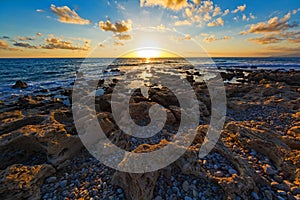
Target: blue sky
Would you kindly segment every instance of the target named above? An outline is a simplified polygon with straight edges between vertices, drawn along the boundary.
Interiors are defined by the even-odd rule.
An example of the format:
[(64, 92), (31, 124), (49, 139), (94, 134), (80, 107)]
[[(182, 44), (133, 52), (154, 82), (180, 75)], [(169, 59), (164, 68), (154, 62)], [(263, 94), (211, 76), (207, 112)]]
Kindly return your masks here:
[(208, 0), (204, 1), (192, 0), (147, 0), (133, 1), (129, 0), (113, 1), (96, 0), (84, 1), (66, 1), (62, 0), (52, 1), (15, 1), (3, 0), (0, 7), (0, 57), (83, 57), (93, 54), (100, 57), (115, 57), (133, 49), (145, 47), (156, 47), (170, 50), (184, 56), (201, 56), (203, 52), (207, 52), (211, 56), (263, 56), (296, 54), (300, 52), (300, 30), (298, 24), (300, 20), (300, 0), (274, 0), (270, 1), (252, 0)]

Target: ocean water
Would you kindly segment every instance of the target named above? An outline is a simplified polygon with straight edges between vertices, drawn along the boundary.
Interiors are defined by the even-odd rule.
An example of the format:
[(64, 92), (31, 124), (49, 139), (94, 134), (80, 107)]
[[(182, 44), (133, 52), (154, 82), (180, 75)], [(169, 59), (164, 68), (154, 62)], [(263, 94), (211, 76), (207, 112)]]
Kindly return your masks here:
[[(138, 67), (140, 65), (161, 65), (166, 64), (173, 67), (184, 66), (188, 63), (184, 59), (168, 58), (147, 60), (143, 59), (117, 59), (117, 60), (106, 58), (72, 59), (74, 58), (37, 58), (35, 59), (0, 59), (0, 100), (16, 97), (23, 95), (31, 95), (35, 91), (38, 95), (38, 92), (46, 89), (52, 90), (61, 87), (72, 87), (71, 84), (76, 79), (76, 73), (80, 68), (83, 69), (92, 75), (95, 70), (102, 70), (101, 78), (116, 76), (121, 74), (116, 70), (106, 70), (107, 66), (111, 64), (110, 69)], [(195, 68), (217, 68), (221, 70), (242, 68), (254, 70), (267, 69), (275, 70), (276, 69), (289, 70), (291, 69), (300, 70), (300, 58), (215, 58), (211, 59), (201, 58), (187, 58), (188, 62)], [(25, 89), (11, 89), (12, 85), (19, 79), (28, 83), (29, 87)]]

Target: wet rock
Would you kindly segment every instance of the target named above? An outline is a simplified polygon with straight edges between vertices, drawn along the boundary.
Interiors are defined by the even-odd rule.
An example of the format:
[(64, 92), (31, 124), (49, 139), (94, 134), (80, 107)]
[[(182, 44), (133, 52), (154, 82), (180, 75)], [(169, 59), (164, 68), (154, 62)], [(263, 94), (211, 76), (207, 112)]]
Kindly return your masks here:
[(15, 89), (17, 88), (19, 88), (23, 89), (28, 87), (27, 83), (20, 80), (16, 81), (16, 83), (11, 87)]

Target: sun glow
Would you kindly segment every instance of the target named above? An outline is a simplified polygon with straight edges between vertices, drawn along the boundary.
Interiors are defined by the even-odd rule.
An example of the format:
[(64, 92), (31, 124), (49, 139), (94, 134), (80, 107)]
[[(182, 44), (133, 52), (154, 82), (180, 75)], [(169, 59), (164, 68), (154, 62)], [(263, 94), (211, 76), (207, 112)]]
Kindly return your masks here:
[(145, 50), (141, 50), (137, 51), (137, 56), (140, 58), (149, 58), (147, 59), (151, 58), (155, 58), (160, 57), (161, 53), (161, 52), (157, 50), (152, 50), (149, 49)]

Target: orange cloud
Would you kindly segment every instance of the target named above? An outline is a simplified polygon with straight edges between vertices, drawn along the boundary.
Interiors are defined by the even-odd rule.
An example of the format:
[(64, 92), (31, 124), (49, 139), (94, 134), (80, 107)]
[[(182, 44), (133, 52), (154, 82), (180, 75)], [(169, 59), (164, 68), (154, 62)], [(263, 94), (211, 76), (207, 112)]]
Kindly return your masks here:
[(130, 19), (125, 21), (123, 20), (118, 22), (112, 23), (108, 20), (106, 22), (100, 21), (99, 24), (100, 29), (104, 31), (109, 31), (117, 33), (127, 32), (131, 30), (132, 21)]
[(79, 24), (83, 25), (86, 24), (90, 24), (90, 21), (86, 19), (81, 18), (75, 11), (70, 9), (68, 6), (56, 7), (56, 6), (52, 4), (50, 8), (52, 12), (58, 16), (58, 20), (63, 23)]
[(219, 26), (223, 26), (224, 24), (224, 20), (221, 18), (217, 18), (217, 19), (207, 24), (209, 27)]
[(72, 41), (65, 41), (59, 38), (57, 38), (53, 36), (51, 36), (45, 40), (45, 44), (41, 46), (41, 48), (48, 49), (57, 49), (74, 50), (81, 50), (86, 51), (90, 49), (90, 41), (85, 39), (83, 39), (84, 44), (80, 45), (80, 44), (75, 45)]
[(258, 34), (265, 33), (278, 32), (282, 31), (298, 26), (296, 23), (290, 25), (288, 22), (289, 18), (290, 20), (291, 14), (289, 13), (282, 18), (278, 20), (278, 17), (274, 17), (270, 19), (267, 23), (263, 22), (258, 23), (256, 24), (252, 24), (249, 30), (248, 31), (244, 31), (239, 34), (241, 34), (243, 35), (251, 33)]
[[(175, 10), (179, 10), (188, 6), (188, 4), (187, 0), (140, 0), (140, 7), (158, 6), (160, 6), (164, 8)], [(199, 4), (200, 2), (200, 0), (194, 0), (194, 3)]]

